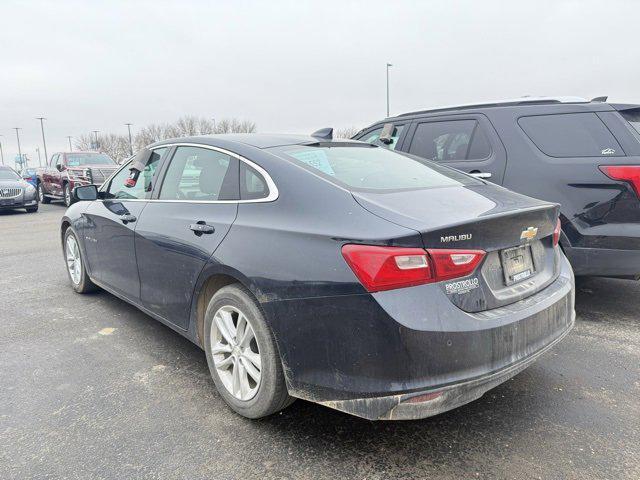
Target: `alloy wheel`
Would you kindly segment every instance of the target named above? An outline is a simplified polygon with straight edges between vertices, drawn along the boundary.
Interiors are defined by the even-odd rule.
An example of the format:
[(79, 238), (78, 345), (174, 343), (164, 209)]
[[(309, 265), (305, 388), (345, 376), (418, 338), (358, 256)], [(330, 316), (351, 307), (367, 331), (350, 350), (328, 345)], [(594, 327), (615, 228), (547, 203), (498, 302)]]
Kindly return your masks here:
[(74, 235), (69, 235), (66, 242), (66, 257), (68, 269), (72, 281), (75, 285), (79, 285), (81, 280), (82, 266), (82, 262), (78, 245)]
[(239, 400), (247, 401), (253, 398), (256, 394), (260, 385), (262, 365), (260, 351), (256, 336), (250, 321), (240, 310), (232, 306), (223, 306), (215, 313), (211, 328), (211, 352), (217, 373), (226, 390)]
[(71, 205), (71, 194), (70, 189), (68, 185), (65, 185), (64, 190), (64, 199), (66, 207)]

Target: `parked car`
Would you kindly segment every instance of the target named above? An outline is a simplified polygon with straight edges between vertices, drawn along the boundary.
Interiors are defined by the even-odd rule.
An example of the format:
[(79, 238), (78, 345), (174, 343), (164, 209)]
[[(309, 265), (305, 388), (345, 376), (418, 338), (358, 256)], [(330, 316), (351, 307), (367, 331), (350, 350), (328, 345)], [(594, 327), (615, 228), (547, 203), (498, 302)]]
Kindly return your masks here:
[(118, 167), (117, 163), (106, 154), (95, 152), (61, 152), (52, 154), (49, 164), (37, 170), (37, 186), (39, 198), (42, 203), (46, 204), (53, 200), (59, 199), (63, 200), (66, 206), (70, 206), (73, 200), (71, 193), (75, 186), (94, 184), (100, 186)]
[[(412, 112), (383, 120), (359, 132), (354, 138), (423, 157), (450, 166), (524, 194), (561, 204), (562, 235), (560, 243), (571, 263), (576, 275), (606, 276), (639, 279), (640, 272), (640, 105), (607, 104), (604, 97), (590, 101), (574, 97), (564, 98), (521, 98), (487, 104), (467, 105)], [(385, 124), (385, 135), (380, 139)]]
[(35, 188), (30, 184), (22, 179), (18, 173), (8, 166), (0, 166), (0, 210), (25, 208), (28, 213), (35, 213), (38, 209), (37, 193)]
[(27, 168), (22, 171), (21, 177), (22, 177), (25, 181), (29, 183), (36, 188), (37, 188), (37, 169), (33, 168)]
[[(98, 188), (84, 185), (73, 190), (78, 202), (68, 209), (61, 222), (61, 239), (72, 288), (81, 294), (99, 286), (142, 310), (204, 348), (217, 391), (234, 411), (251, 419), (272, 414), (299, 397), (369, 419), (412, 419), (430, 416), (468, 403), (525, 368), (560, 340), (574, 325), (574, 278), (569, 264), (557, 245), (559, 232), (558, 205), (520, 195), (438, 164), (356, 141), (333, 141), (327, 132), (310, 137), (246, 134), (176, 139), (153, 144)], [(140, 173), (134, 188), (125, 186), (136, 164)]]

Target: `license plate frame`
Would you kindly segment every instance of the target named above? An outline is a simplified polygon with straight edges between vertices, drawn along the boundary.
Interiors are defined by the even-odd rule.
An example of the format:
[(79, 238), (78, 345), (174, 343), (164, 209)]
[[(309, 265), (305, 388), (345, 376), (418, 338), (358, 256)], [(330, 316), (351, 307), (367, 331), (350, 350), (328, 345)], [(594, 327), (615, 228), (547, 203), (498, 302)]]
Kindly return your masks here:
[(532, 277), (535, 272), (535, 267), (530, 245), (523, 245), (506, 249), (500, 251), (503, 274), (506, 285), (510, 286)]

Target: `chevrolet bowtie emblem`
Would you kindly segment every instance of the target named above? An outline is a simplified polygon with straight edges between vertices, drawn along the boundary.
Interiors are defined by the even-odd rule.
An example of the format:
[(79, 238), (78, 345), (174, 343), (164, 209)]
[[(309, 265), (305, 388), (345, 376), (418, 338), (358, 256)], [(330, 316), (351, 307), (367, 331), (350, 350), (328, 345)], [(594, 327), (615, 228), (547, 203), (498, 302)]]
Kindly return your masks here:
[(537, 235), (538, 231), (538, 227), (528, 227), (526, 230), (522, 231), (520, 239), (523, 240), (530, 240), (534, 239)]

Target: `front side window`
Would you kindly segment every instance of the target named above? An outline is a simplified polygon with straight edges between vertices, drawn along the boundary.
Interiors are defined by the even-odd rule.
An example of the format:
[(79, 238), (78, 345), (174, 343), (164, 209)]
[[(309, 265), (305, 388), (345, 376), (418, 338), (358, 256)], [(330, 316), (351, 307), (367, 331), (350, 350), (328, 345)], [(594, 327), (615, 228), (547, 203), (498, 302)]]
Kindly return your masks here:
[(56, 163), (59, 155), (57, 154), (53, 154), (50, 160), (50, 164), (49, 164), (51, 168), (55, 168), (56, 167)]
[(552, 157), (591, 157), (617, 155), (624, 155), (622, 149), (612, 134), (595, 113), (574, 113), (570, 114), (546, 115), (522, 117), (518, 120), (519, 125), (541, 152)]
[(387, 144), (379, 141), (379, 138), (382, 133), (384, 126), (381, 126), (365, 134), (357, 140), (368, 143), (373, 144), (394, 150), (397, 146), (398, 140), (403, 129), (405, 125), (396, 125), (394, 128), (393, 134), (391, 137), (391, 143)]
[(210, 149), (184, 146), (177, 148), (169, 166), (158, 199), (165, 200), (208, 201), (238, 200), (238, 161), (229, 155)]
[(488, 140), (482, 129), (476, 120), (457, 120), (455, 121), (439, 121), (420, 123), (417, 127), (410, 147), (409, 152), (418, 156), (440, 162), (474, 160), (484, 159), (491, 155), (491, 148)]
[(272, 149), (284, 158), (309, 170), (332, 182), (351, 190), (382, 191), (409, 190), (438, 187), (481, 184), (481, 182), (448, 168), (420, 161), (405, 155), (379, 147), (364, 146), (360, 147), (348, 146), (285, 146)]
[(104, 198), (109, 199), (146, 199), (150, 198), (153, 188), (153, 180), (161, 159), (167, 148), (159, 148), (154, 150), (145, 168), (140, 174), (134, 187), (128, 187), (124, 185), (130, 175), (130, 171), (128, 167), (121, 169), (110, 181), (109, 186), (105, 192)]

